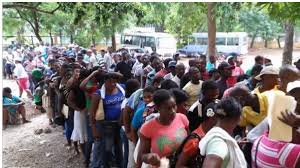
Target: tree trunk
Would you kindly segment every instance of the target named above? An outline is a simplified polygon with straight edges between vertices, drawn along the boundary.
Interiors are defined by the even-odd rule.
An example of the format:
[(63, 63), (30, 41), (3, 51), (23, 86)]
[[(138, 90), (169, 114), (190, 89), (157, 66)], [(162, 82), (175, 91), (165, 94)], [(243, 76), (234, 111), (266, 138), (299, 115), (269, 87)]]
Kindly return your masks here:
[(113, 51), (116, 51), (116, 41), (115, 34), (114, 32), (111, 38), (113, 39), (111, 39), (112, 41), (112, 47)]
[(214, 13), (214, 9), (215, 3), (213, 2), (209, 2), (207, 3), (208, 7), (208, 11), (207, 15), (208, 21), (208, 56), (216, 56), (216, 44), (215, 46), (216, 38), (216, 22)]
[(60, 43), (60, 46), (62, 46), (62, 30), (59, 30)]
[(256, 34), (252, 36), (251, 43), (250, 44), (250, 48), (253, 48), (254, 42), (255, 42)]
[(280, 41), (280, 36), (278, 36), (277, 39), (277, 43), (279, 48), (281, 48)]
[(264, 41), (264, 47), (267, 48), (268, 48), (268, 40), (266, 38)]
[(43, 41), (40, 35), (39, 36), (39, 31), (35, 29), (34, 30), (34, 35), (35, 33), (37, 40), (38, 38), (39, 43), (42, 44), (43, 42)]
[(92, 45), (95, 46), (96, 46), (95, 38), (93, 36), (92, 38)]
[(72, 45), (73, 41), (73, 35), (71, 33), (70, 38), (70, 42)]
[(51, 31), (49, 32), (50, 40), (50, 45), (53, 46), (53, 39)]
[(285, 25), (285, 43), (283, 51), (282, 65), (288, 64), (292, 64), (292, 59), (293, 45), (294, 29), (294, 27), (292, 23), (286, 22)]

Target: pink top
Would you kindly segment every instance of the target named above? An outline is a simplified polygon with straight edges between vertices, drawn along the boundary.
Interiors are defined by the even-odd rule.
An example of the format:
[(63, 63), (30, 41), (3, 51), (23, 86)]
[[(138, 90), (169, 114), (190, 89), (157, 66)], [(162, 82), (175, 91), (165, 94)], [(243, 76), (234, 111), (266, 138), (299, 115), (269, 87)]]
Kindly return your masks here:
[(33, 61), (29, 62), (31, 61), (27, 61), (24, 63), (25, 69), (27, 72), (32, 72), (32, 71), (35, 67), (34, 62)]
[[(277, 141), (269, 139), (266, 135), (261, 136), (263, 137), (257, 139), (254, 143), (252, 149), (252, 167), (255, 168), (257, 167), (258, 168), (275, 167), (296, 168), (297, 161), (299, 161), (300, 157), (300, 145), (296, 144)], [(257, 153), (256, 152), (256, 147), (258, 143), (258, 148)], [(255, 162), (255, 155), (256, 157), (256, 165)], [(258, 142), (259, 140), (260, 140), (259, 145)]]
[(237, 77), (244, 74), (244, 72), (242, 68), (235, 66), (235, 67), (232, 71), (232, 76), (227, 79), (228, 88), (229, 87), (233, 87), (237, 82)]
[(168, 74), (168, 71), (165, 69), (161, 69), (160, 71), (156, 73), (155, 77), (163, 77)]
[(187, 133), (189, 122), (187, 118), (184, 114), (178, 113), (176, 113), (176, 115), (174, 119), (170, 125), (166, 126), (159, 123), (156, 118), (151, 120), (150, 121), (145, 123), (141, 128), (140, 133), (151, 140), (151, 152), (158, 154), (161, 157), (168, 156), (174, 152), (181, 144), (183, 140), (187, 137)]

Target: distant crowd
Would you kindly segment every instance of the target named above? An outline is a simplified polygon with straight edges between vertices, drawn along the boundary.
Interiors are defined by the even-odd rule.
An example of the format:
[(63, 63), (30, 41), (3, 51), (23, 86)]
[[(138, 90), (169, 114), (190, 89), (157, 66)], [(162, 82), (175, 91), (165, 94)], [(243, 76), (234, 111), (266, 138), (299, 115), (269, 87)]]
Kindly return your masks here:
[[(249, 69), (241, 69), (242, 61), (238, 54), (232, 54), (226, 57), (226, 61), (218, 62), (217, 56), (211, 56), (201, 55), (196, 58), (191, 58), (186, 66), (181, 60), (180, 54), (174, 54), (172, 58), (166, 58), (156, 53), (142, 53), (129, 52), (125, 49), (121, 49), (116, 52), (110, 47), (105, 50), (97, 50), (95, 46), (84, 48), (72, 43), (66, 47), (61, 47), (39, 44), (34, 47), (18, 45), (8, 47), (2, 52), (3, 70), (3, 77), (10, 80), (16, 80), (19, 88), (19, 95), (13, 95), (10, 87), (3, 88), (3, 125), (25, 123), (30, 122), (26, 117), (25, 101), (21, 97), (25, 91), (29, 101), (33, 102), (36, 110), (47, 114), (50, 126), (63, 126), (66, 142), (65, 147), (75, 150), (76, 156), (83, 154), (85, 161), (85, 166), (93, 168), (108, 168), (112, 167), (131, 168), (162, 167), (167, 162), (167, 167), (176, 168), (190, 167), (237, 168), (251, 167), (256, 168), (277, 167), (300, 168), (300, 59), (292, 65), (285, 65), (281, 67), (272, 66), (272, 61), (262, 56), (256, 56), (254, 65)], [(278, 115), (276, 110), (282, 107), (288, 107)]]

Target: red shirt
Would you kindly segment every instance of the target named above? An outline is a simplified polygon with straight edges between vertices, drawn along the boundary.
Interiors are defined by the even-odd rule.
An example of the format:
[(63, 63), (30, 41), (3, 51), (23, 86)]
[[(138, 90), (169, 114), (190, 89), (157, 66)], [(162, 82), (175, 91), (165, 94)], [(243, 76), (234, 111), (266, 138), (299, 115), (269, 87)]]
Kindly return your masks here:
[(203, 81), (209, 80), (209, 75), (207, 71), (203, 72), (202, 71), (201, 76)]
[[(191, 138), (193, 139), (189, 139), (185, 144), (183, 148), (183, 152), (184, 154), (190, 156), (188, 157), (192, 157), (196, 155), (198, 151), (199, 147), (197, 146), (199, 146), (199, 142), (201, 142), (196, 138)], [(197, 129), (192, 132), (195, 133), (201, 137), (201, 138), (205, 136), (205, 133), (202, 128), (202, 125), (200, 125)]]
[(160, 71), (156, 73), (155, 77), (163, 77), (168, 74), (168, 71), (165, 69), (161, 69)]

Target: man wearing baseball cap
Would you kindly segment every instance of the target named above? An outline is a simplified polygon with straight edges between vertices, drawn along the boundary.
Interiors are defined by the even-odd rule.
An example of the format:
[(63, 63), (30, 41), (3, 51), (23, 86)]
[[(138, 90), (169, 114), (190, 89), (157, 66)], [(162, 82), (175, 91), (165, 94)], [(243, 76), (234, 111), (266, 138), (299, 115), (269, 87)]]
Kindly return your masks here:
[(170, 61), (168, 64), (168, 72), (170, 72), (166, 75), (164, 77), (165, 80), (174, 78), (176, 74), (176, 67), (175, 69), (176, 65), (176, 61)]
[(234, 68), (234, 66), (233, 66), (228, 63), (224, 61), (225, 62), (221, 62), (218, 67), (218, 71), (219, 71), (221, 77), (220, 78), (217, 82), (218, 87), (220, 91), (219, 98), (220, 99), (222, 98), (225, 91), (225, 90), (229, 88), (228, 84), (227, 83), (227, 79), (232, 76), (232, 71)]
[(255, 79), (260, 81), (261, 85), (255, 88), (253, 92), (254, 93), (259, 94), (264, 92), (265, 91), (271, 90), (275, 88), (275, 86), (279, 84), (279, 69), (273, 66), (267, 66), (263, 68), (259, 75), (256, 76)]

